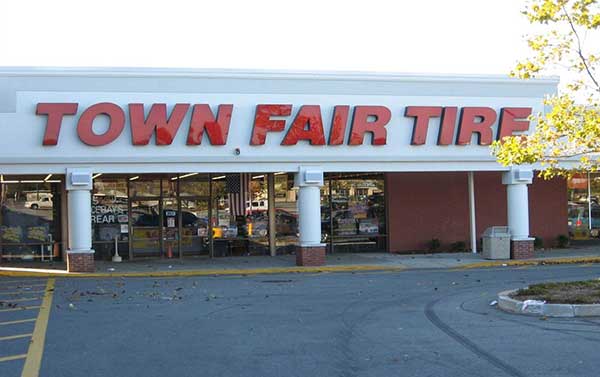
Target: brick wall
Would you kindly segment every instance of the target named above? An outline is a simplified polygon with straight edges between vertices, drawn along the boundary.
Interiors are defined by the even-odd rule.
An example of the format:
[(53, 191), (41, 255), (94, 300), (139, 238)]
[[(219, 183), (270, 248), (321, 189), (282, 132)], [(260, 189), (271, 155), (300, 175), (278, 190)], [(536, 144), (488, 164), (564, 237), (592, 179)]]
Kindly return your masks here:
[(567, 183), (563, 178), (549, 180), (545, 180), (535, 177), (533, 183), (529, 188), (530, 226), (530, 235), (541, 237), (545, 247), (555, 247), (557, 243), (556, 239), (558, 235), (568, 235), (568, 226)]
[[(427, 251), (429, 241), (433, 238), (439, 238), (442, 244), (442, 250), (448, 250), (450, 243), (463, 241), (470, 246), (467, 172), (437, 172), (435, 173), (388, 173), (386, 177), (386, 193), (388, 204), (389, 251), (397, 252)], [(560, 234), (567, 234), (567, 206), (566, 183), (564, 179), (543, 180), (535, 177), (533, 184), (529, 186), (530, 218), (530, 231), (532, 236), (542, 237), (546, 247), (554, 246), (556, 237)], [(507, 208), (506, 189), (501, 180), (502, 174), (498, 172), (475, 172), (475, 188), (477, 232), (479, 239), (485, 229), (494, 225), (507, 226)]]
[(427, 250), (429, 241), (433, 238), (441, 239), (442, 247), (447, 247), (450, 243), (458, 241), (468, 241), (468, 218), (469, 214), (468, 207), (467, 174), (462, 174), (437, 172), (435, 173), (388, 173), (386, 179), (386, 192), (388, 207), (389, 248), (391, 252), (397, 252), (421, 250)]

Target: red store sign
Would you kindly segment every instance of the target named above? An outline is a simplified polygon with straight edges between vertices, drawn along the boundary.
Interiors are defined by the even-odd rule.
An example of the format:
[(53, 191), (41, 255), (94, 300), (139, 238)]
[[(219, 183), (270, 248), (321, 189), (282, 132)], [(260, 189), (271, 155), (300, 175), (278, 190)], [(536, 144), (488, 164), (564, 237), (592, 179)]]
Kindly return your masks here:
[[(286, 130), (287, 118), (292, 115), (292, 104), (258, 104), (256, 108), (250, 145), (264, 145), (269, 132), (286, 132), (281, 145), (294, 145), (304, 140), (315, 146), (332, 145), (362, 145), (366, 133), (372, 133), (372, 145), (387, 145), (387, 128), (392, 118), (392, 111), (386, 106), (353, 106), (343, 105), (335, 106), (330, 121), (329, 133), (326, 138), (320, 105), (302, 105)], [(439, 122), (437, 145), (469, 145), (473, 134), (477, 135), (478, 145), (490, 145), (494, 139), (499, 140), (516, 132), (529, 130), (529, 117), (533, 110), (528, 107), (503, 107), (498, 114), (492, 107), (407, 106), (403, 116), (413, 119), (411, 145), (425, 145), (430, 120)], [(211, 145), (226, 145), (234, 106), (230, 104), (219, 104), (216, 116), (208, 104), (177, 103), (167, 115), (167, 105), (163, 103), (153, 103), (146, 117), (143, 103), (130, 103), (128, 107), (132, 144), (137, 146), (148, 145), (153, 134), (157, 145), (171, 145), (186, 115), (191, 111), (186, 144), (191, 146), (200, 145), (205, 131)], [(114, 103), (105, 102), (91, 105), (80, 114), (77, 124), (77, 135), (83, 143), (92, 146), (105, 146), (116, 140), (124, 131), (126, 120), (125, 110)], [(79, 103), (37, 103), (36, 114), (47, 117), (42, 145), (57, 146), (63, 117), (77, 115)], [(106, 116), (109, 120), (108, 130), (101, 134), (96, 134), (93, 129), (93, 121), (100, 116)], [(496, 136), (492, 127), (497, 121), (498, 125)], [(347, 126), (351, 128), (349, 136), (345, 138)]]

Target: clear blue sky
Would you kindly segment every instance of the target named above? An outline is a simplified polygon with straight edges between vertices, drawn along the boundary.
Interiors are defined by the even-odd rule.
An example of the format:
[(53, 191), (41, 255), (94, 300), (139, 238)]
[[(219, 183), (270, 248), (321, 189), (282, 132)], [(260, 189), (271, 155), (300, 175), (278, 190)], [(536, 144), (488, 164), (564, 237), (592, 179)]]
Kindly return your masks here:
[(456, 73), (507, 73), (518, 59), (526, 53), (523, 35), (531, 30), (526, 20), (520, 13), (524, 0), (468, 0), (392, 1), (370, 0), (236, 1), (219, 0), (207, 1), (133, 1), (118, 0), (84, 1), (42, 0), (38, 1), (6, 0), (0, 4), (0, 65), (57, 66), (123, 66), (284, 69), (303, 70), (345, 70)]

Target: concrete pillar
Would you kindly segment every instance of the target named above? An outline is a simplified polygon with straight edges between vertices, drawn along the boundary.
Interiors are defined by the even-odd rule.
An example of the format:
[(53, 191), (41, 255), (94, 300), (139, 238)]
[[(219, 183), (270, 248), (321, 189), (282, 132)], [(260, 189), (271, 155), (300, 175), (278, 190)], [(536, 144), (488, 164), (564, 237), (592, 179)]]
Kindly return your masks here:
[(298, 198), (297, 202), (299, 229), (299, 243), (296, 249), (296, 264), (300, 266), (319, 266), (325, 264), (325, 255), (326, 251), (325, 244), (321, 243), (321, 237), (320, 188), (323, 184), (323, 172), (321, 167), (311, 166), (302, 166), (296, 174), (295, 179), (295, 186), (298, 187)]
[(472, 253), (477, 253), (477, 243), (476, 220), (475, 195), (474, 180), (474, 172), (468, 172), (468, 187), (469, 205), (469, 209), (470, 233), (471, 249)]
[(523, 184), (508, 184), (506, 188), (507, 192), (507, 199), (508, 225), (511, 232), (511, 239), (520, 239), (529, 238), (529, 223), (528, 200), (528, 189), (527, 184), (521, 183)]
[(511, 233), (511, 259), (521, 259), (532, 258), (534, 255), (533, 244), (534, 238), (531, 238), (529, 232), (529, 213), (528, 190), (527, 185), (532, 183), (533, 173), (532, 169), (522, 168), (512, 168), (510, 171), (503, 173), (502, 182), (506, 185), (507, 195), (507, 210), (508, 226)]
[(68, 238), (67, 261), (67, 268), (69, 272), (94, 272), (94, 251), (92, 247), (91, 199), (92, 183), (92, 174), (91, 170), (83, 168), (75, 168), (73, 169), (67, 169), (66, 180), (66, 187), (68, 198), (67, 210), (68, 214)]

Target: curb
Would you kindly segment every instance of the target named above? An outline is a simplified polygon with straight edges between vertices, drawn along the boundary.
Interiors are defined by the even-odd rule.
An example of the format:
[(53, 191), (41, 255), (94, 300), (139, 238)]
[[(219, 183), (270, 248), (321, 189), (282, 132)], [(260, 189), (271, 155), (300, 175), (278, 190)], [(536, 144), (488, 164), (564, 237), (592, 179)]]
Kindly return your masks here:
[(281, 274), (288, 273), (312, 273), (345, 272), (382, 271), (403, 271), (408, 269), (403, 266), (352, 265), (345, 266), (293, 267), (258, 268), (252, 269), (214, 269), (192, 270), (157, 271), (141, 272), (105, 272), (83, 273), (72, 273), (62, 270), (57, 270), (53, 271), (47, 270), (42, 271), (33, 269), (27, 270), (15, 268), (0, 268), (0, 277), (50, 277), (73, 278), (101, 278), (124, 277), (177, 277), (200, 276), (239, 275)]
[(505, 260), (481, 262), (468, 264), (458, 267), (458, 269), (469, 269), (508, 266), (524, 266), (547, 265), (574, 264), (600, 263), (600, 256), (598, 257), (582, 257), (560, 258), (550, 258), (530, 260)]
[(595, 317), (600, 316), (600, 304), (555, 304), (537, 303), (524, 306), (524, 301), (517, 300), (510, 297), (509, 295), (519, 290), (517, 289), (500, 292), (498, 295), (498, 307), (502, 310), (515, 314), (532, 315), (551, 317), (569, 318), (576, 317)]
[[(175, 277), (198, 276), (239, 275), (250, 275), (296, 273), (359, 272), (378, 271), (404, 271), (419, 268), (412, 268), (402, 265), (391, 266), (373, 265), (343, 265), (340, 266), (300, 267), (296, 266), (246, 269), (208, 269), (134, 272), (105, 272), (83, 273), (70, 273), (64, 270), (32, 269), (13, 267), (0, 267), (0, 277), (52, 277), (75, 278), (100, 278), (123, 277)], [(552, 258), (529, 260), (501, 260), (471, 263), (460, 266), (441, 268), (448, 270), (465, 270), (470, 269), (515, 266), (524, 266), (574, 264), (600, 263), (600, 256), (593, 257)]]

